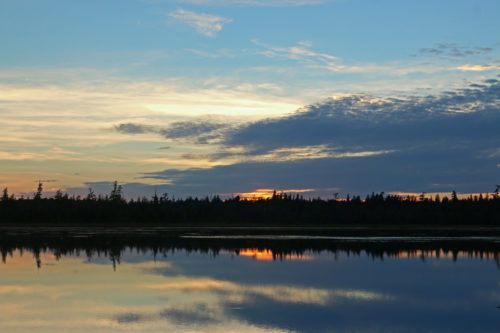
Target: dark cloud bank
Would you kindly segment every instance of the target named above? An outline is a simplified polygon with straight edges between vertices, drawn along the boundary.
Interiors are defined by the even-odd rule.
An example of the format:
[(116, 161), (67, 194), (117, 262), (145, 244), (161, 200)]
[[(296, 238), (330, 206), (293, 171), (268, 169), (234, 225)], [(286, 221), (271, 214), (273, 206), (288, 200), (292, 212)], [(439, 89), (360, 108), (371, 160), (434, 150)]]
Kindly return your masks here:
[[(171, 184), (158, 187), (159, 191), (171, 193), (179, 196), (242, 192), (264, 187), (281, 189), (306, 188), (319, 189), (314, 194), (331, 196), (331, 192), (364, 194), (374, 191), (388, 191), (431, 192), (456, 190), (462, 192), (491, 191), (500, 180), (500, 80), (490, 79), (481, 84), (474, 84), (465, 89), (432, 96), (391, 99), (377, 99), (372, 96), (356, 95), (340, 99), (330, 99), (305, 107), (289, 117), (261, 121), (234, 128), (221, 124), (179, 123), (170, 128), (154, 130), (172, 140), (181, 138), (200, 143), (207, 142), (207, 138), (217, 137), (224, 147), (241, 146), (245, 148), (245, 152), (239, 155), (243, 162), (231, 165), (215, 167), (210, 169), (166, 170), (144, 175), (146, 179), (163, 180)], [(327, 157), (273, 161), (255, 162), (255, 157), (272, 154), (279, 150), (308, 149), (316, 147), (330, 153)], [(125, 191), (150, 195), (153, 187), (143, 184), (126, 184)], [(149, 126), (134, 124), (123, 124), (116, 127), (119, 132), (139, 133)], [(227, 157), (228, 153), (213, 154), (213, 159)], [(383, 153), (364, 156), (362, 152), (379, 152)]]

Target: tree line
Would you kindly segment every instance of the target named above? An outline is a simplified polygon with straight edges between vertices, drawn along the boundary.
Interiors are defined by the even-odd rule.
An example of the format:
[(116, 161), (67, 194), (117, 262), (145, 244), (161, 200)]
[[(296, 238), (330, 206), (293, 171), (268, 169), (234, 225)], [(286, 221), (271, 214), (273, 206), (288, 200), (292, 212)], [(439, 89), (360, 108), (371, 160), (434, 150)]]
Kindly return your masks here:
[(423, 194), (419, 196), (401, 196), (382, 193), (373, 193), (362, 199), (359, 195), (338, 200), (337, 195), (330, 199), (311, 198), (283, 193), (274, 193), (272, 197), (267, 199), (248, 200), (237, 196), (223, 200), (217, 195), (203, 198), (191, 197), (180, 199), (172, 198), (165, 194), (159, 196), (155, 193), (150, 199), (145, 197), (125, 201), (122, 192), (122, 188), (116, 181), (108, 195), (96, 195), (91, 188), (86, 196), (73, 196), (57, 191), (53, 197), (42, 197), (43, 184), (39, 183), (37, 191), (32, 197), (15, 197), (5, 188), (0, 199), (0, 224), (13, 224), (17, 225), (32, 224), (97, 225), (114, 224), (195, 225), (199, 224), (244, 225), (294, 225), (307, 226), (392, 225), (500, 225), (500, 206), (499, 185), (491, 195), (475, 195), (460, 199), (455, 191), (448, 197), (439, 197), (429, 198)]

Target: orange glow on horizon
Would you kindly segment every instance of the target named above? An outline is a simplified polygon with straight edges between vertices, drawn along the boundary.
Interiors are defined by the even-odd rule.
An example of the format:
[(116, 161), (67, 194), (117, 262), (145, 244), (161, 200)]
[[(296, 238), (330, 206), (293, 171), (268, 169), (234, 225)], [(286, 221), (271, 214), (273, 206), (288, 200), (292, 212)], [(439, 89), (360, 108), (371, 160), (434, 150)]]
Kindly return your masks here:
[(265, 189), (257, 189), (252, 192), (250, 192), (234, 193), (233, 196), (238, 196), (242, 198), (242, 199), (251, 200), (269, 199), (272, 198), (274, 192), (276, 192), (276, 194), (281, 194), (302, 193), (311, 192), (315, 190), (313, 189), (295, 189), (281, 190), (269, 189), (263, 188)]

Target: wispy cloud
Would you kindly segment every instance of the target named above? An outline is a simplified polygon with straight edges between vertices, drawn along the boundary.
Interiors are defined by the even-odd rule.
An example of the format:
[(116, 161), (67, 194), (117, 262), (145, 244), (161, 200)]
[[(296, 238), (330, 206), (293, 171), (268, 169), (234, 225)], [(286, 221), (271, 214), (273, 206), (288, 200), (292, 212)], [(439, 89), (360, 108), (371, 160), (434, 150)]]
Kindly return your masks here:
[(256, 45), (264, 48), (267, 50), (258, 52), (260, 54), (269, 57), (282, 57), (293, 60), (297, 60), (312, 65), (321, 65), (328, 68), (329, 70), (336, 71), (345, 68), (345, 66), (339, 64), (341, 60), (335, 56), (325, 53), (316, 52), (311, 50), (312, 43), (309, 41), (304, 41), (298, 42), (296, 46), (286, 47), (276, 46), (263, 43), (256, 39), (251, 41)]
[(291, 147), (284, 147), (268, 150), (258, 150), (249, 149), (243, 146), (225, 146), (220, 151), (209, 154), (184, 154), (183, 158), (194, 160), (204, 160), (212, 162), (216, 161), (221, 164), (249, 163), (252, 162), (291, 162), (303, 160), (328, 159), (335, 159), (354, 158), (374, 156), (392, 153), (396, 150), (355, 151), (347, 151), (329, 146), (325, 144), (318, 145), (311, 145)]
[[(259, 40), (255, 39), (251, 42), (264, 50), (258, 50), (257, 54), (270, 58), (279, 58), (293, 60), (301, 64), (307, 75), (313, 72), (317, 74), (324, 75), (341, 73), (357, 75), (370, 74), (383, 75), (385, 79), (383, 84), (387, 86), (388, 78), (403, 76), (416, 73), (428, 76), (438, 74), (441, 81), (446, 73), (461, 72), (478, 72), (498, 70), (500, 66), (494, 61), (487, 57), (494, 49), (487, 47), (472, 47), (458, 46), (454, 44), (439, 44), (435, 47), (419, 49), (418, 54), (425, 57), (416, 58), (405, 60), (396, 60), (384, 62), (361, 62), (354, 59), (346, 59), (329, 53), (314, 51), (312, 41), (301, 41), (292, 46), (281, 46), (264, 43)], [(295, 73), (301, 69), (295, 69)]]
[(483, 71), (497, 70), (500, 69), (500, 65), (490, 64), (463, 64), (465, 65), (458, 66), (457, 69), (461, 71), (484, 72)]
[(378, 63), (361, 63), (347, 62), (343, 59), (334, 55), (322, 52), (317, 52), (312, 49), (312, 42), (308, 41), (299, 41), (295, 46), (278, 46), (260, 42), (261, 41), (255, 39), (251, 41), (256, 45), (263, 48), (265, 50), (256, 53), (271, 58), (283, 58), (296, 61), (304, 65), (309, 71), (313, 70), (317, 70), (328, 73), (348, 73), (352, 74), (367, 73), (383, 73), (393, 75), (405, 75), (411, 72), (433, 72), (440, 71), (447, 68), (433, 66), (433, 67), (404, 63), (376, 64)]
[(198, 13), (182, 9), (177, 9), (177, 10), (168, 14), (171, 17), (177, 21), (188, 25), (195, 28), (199, 33), (204, 35), (208, 37), (215, 37), (217, 33), (221, 31), (224, 25), (232, 22), (233, 20), (229, 18), (222, 17), (204, 13)]

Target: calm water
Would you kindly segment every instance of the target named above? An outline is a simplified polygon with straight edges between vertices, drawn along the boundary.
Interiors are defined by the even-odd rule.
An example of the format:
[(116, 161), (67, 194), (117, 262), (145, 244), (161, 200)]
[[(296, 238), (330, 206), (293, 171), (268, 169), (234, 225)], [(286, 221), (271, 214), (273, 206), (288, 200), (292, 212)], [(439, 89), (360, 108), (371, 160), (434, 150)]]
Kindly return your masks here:
[(500, 272), (496, 251), (476, 251), (466, 244), (467, 250), (443, 248), (423, 242), (421, 250), (417, 239), (411, 246), (395, 245), (388, 239), (374, 247), (359, 248), (355, 239), (337, 249), (308, 249), (300, 239), (300, 251), (246, 247), (245, 239), (240, 239), (241, 247), (196, 248), (190, 245), (160, 250), (140, 247), (70, 249), (15, 247), (3, 250), (4, 263), (0, 263), (0, 332), (309, 332), (499, 332), (500, 321)]

